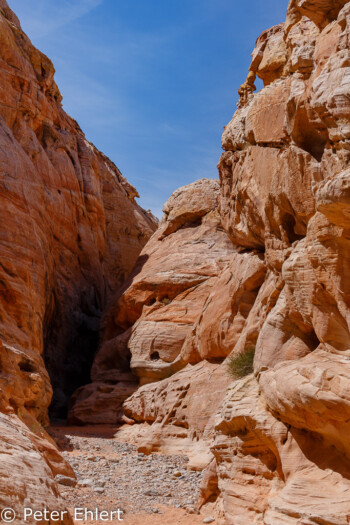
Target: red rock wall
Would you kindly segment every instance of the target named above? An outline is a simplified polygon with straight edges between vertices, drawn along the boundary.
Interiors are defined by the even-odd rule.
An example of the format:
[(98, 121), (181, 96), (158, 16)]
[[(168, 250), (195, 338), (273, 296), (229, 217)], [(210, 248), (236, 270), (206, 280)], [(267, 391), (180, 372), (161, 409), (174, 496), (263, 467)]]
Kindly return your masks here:
[[(36, 488), (35, 481), (25, 482), (31, 474), (22, 460), (22, 452), (30, 447), (30, 440), (16, 438), (16, 428), (21, 429), (21, 419), (35, 432), (28, 431), (34, 443), (38, 434), (48, 441), (39, 448), (37, 443), (31, 446), (39, 452), (35, 461), (40, 462), (40, 451), (45, 457), (52, 446), (39, 425), (48, 425), (48, 412), (53, 386), (56, 415), (61, 415), (67, 406), (70, 393), (88, 379), (89, 369), (97, 342), (100, 316), (109, 299), (129, 274), (143, 246), (156, 228), (155, 220), (135, 203), (136, 191), (125, 179), (114, 164), (88, 142), (77, 123), (64, 112), (59, 91), (54, 81), (54, 68), (50, 60), (33, 46), (21, 29), (19, 22), (4, 0), (0, 4), (0, 342), (0, 411), (6, 414), (1, 424), (9, 429), (1, 432), (3, 438), (9, 432), (13, 455), (0, 463), (0, 477), (6, 476), (6, 472), (15, 463), (16, 475), (0, 491), (13, 492), (13, 497), (23, 492), (23, 485), (33, 497)], [(43, 459), (34, 475), (46, 480), (48, 467)], [(51, 497), (47, 491), (48, 506), (58, 495), (54, 488)], [(59, 459), (51, 469), (52, 475), (57, 474)], [(73, 475), (66, 464), (63, 469)]]
[[(350, 3), (315, 1), (290, 2), (286, 24), (267, 31), (258, 39), (247, 81), (241, 87), (238, 109), (223, 135), (224, 152), (219, 163), (221, 186), (221, 213), (224, 226), (234, 242), (263, 251), (267, 269), (266, 280), (251, 313), (259, 312), (259, 327), (254, 361), (255, 376), (233, 383), (217, 416), (216, 435), (212, 448), (216, 461), (219, 494), (217, 505), (221, 523), (274, 525), (324, 523), (335, 525), (348, 524), (350, 512), (349, 454), (347, 436), (350, 349), (349, 254), (350, 173), (349, 168), (349, 65)], [(268, 281), (274, 283), (274, 297), (268, 308), (261, 308), (265, 302), (263, 290)], [(253, 95), (255, 74), (264, 80), (265, 88)]]
[[(74, 396), (74, 404), (70, 412), (71, 420), (78, 423), (117, 422), (122, 415), (122, 403), (137, 386), (136, 380), (147, 386), (141, 391), (147, 396), (153, 396), (155, 404), (163, 405), (157, 393), (158, 380), (171, 397), (184, 387), (181, 380), (174, 386), (170, 376), (189, 364), (189, 371), (180, 375), (184, 378), (191, 374), (191, 367), (202, 360), (194, 340), (200, 336), (201, 319), (212, 294), (221, 275), (235, 253), (235, 248), (222, 228), (217, 209), (219, 193), (219, 182), (214, 180), (203, 179), (176, 191), (164, 206), (165, 214), (160, 226), (142, 252), (131, 276), (119, 292), (104, 321), (106, 325), (105, 340), (96, 357), (92, 370), (93, 383), (80, 389)], [(214, 358), (226, 356), (229, 351), (225, 346), (221, 347), (213, 335), (211, 344), (205, 336), (206, 347), (202, 351)], [(263, 274), (262, 263), (258, 260), (254, 271)], [(202, 434), (206, 423), (204, 418), (200, 421), (198, 433)], [(224, 282), (230, 281), (232, 275), (226, 271)], [(247, 311), (251, 305), (251, 298), (247, 297)], [(179, 433), (186, 434), (186, 422)], [(217, 363), (212, 366), (213, 371), (218, 367)], [(201, 379), (202, 389), (206, 382)], [(152, 442), (152, 437), (147, 437), (148, 442)], [(182, 392), (180, 399), (187, 394)], [(142, 420), (141, 413), (137, 419)]]
[[(349, 524), (350, 506), (348, 423), (349, 416), (350, 304), (350, 264), (349, 76), (350, 2), (321, 0), (291, 1), (289, 6), (286, 23), (264, 32), (257, 41), (247, 79), (240, 88), (238, 109), (223, 133), (223, 153), (219, 163), (220, 185), (215, 191), (217, 203), (211, 201), (216, 183), (200, 182), (177, 191), (166, 204), (160, 229), (146, 245), (131, 280), (121, 289), (107, 318), (107, 338), (94, 362), (95, 384), (78, 392), (72, 415), (82, 421), (93, 412), (99, 388), (102, 393), (113, 368), (117, 374), (121, 356), (130, 355), (132, 368), (143, 384), (123, 405), (129, 427), (123, 428), (119, 436), (134, 440), (143, 451), (164, 450), (187, 452), (194, 466), (210, 465), (203, 480), (201, 504), (211, 497), (217, 497), (218, 523), (240, 525), (314, 524), (341, 525)], [(248, 351), (255, 347), (254, 374), (232, 381), (228, 374), (226, 358)], [(112, 418), (121, 417), (121, 397), (109, 413)], [(256, 94), (254, 83), (257, 74), (264, 82), (264, 88)]]
[[(63, 113), (51, 63), (30, 45), (4, 3), (2, 14), (0, 84), (9, 83), (1, 95), (3, 204), (2, 239), (0, 316), (4, 327), (1, 359), (2, 411), (8, 412), (3, 422), (13, 435), (13, 426), (46, 421), (51, 386), (41, 356), (44, 346), (55, 370), (55, 359), (79, 340), (78, 328), (92, 332), (108, 297), (114, 297), (104, 317), (105, 336), (92, 368), (92, 383), (75, 391), (70, 416), (73, 421), (91, 423), (127, 421), (118, 437), (132, 440), (144, 451), (187, 452), (195, 469), (208, 465), (202, 488), (201, 503), (214, 496), (220, 524), (302, 525), (348, 525), (350, 513), (350, 457), (349, 444), (350, 276), (349, 65), (350, 7), (349, 1), (291, 0), (285, 23), (264, 32), (258, 39), (247, 79), (239, 90), (240, 100), (236, 113), (223, 133), (223, 154), (219, 163), (220, 181), (201, 180), (174, 193), (164, 207), (165, 214), (160, 227), (143, 250), (129, 279), (113, 294), (129, 270), (139, 248), (153, 229), (152, 221), (133, 203), (134, 192), (113, 166), (85, 140), (76, 124)], [(42, 461), (40, 469), (50, 468), (51, 475), (68, 467), (57, 458), (39, 427), (22, 439), (19, 448), (35, 447)], [(234, 379), (227, 373), (227, 359), (255, 348), (254, 374)], [(256, 74), (264, 81), (264, 88), (254, 95)], [(66, 329), (76, 331), (68, 346)], [(118, 208), (118, 219), (111, 216)]]

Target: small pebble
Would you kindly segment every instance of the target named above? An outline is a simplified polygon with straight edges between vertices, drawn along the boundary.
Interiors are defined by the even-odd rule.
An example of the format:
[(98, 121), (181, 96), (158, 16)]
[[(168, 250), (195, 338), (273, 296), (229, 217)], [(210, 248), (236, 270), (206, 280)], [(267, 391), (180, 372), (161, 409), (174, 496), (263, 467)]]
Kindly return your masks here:
[(91, 479), (83, 479), (78, 482), (78, 486), (82, 487), (86, 487), (94, 485), (93, 484), (93, 480)]
[[(170, 456), (154, 453), (150, 454), (138, 453), (136, 446), (128, 443), (121, 443), (114, 439), (102, 438), (95, 436), (84, 437), (67, 427), (64, 431), (70, 446), (65, 449), (64, 455), (74, 469), (78, 481), (76, 490), (69, 487), (63, 487), (60, 491), (64, 496), (69, 507), (83, 506), (87, 507), (94, 506), (99, 507), (106, 505), (114, 509), (123, 509), (125, 513), (154, 515), (163, 513), (161, 506), (183, 509), (189, 514), (198, 514), (196, 507), (196, 502), (199, 496), (201, 471), (188, 470), (188, 459), (184, 456), (178, 455)], [(62, 431), (58, 430), (58, 440)]]
[(76, 479), (74, 478), (69, 477), (61, 475), (57, 475), (55, 478), (56, 482), (60, 484), (65, 486), (74, 487), (77, 483)]

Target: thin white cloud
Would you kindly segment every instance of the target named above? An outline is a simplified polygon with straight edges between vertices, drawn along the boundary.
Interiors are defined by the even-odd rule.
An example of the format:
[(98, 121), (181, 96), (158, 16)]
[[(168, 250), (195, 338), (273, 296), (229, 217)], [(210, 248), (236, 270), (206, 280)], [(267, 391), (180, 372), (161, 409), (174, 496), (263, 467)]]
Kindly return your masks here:
[(10, 7), (19, 15), (23, 29), (31, 39), (36, 39), (41, 38), (59, 29), (83, 16), (102, 4), (104, 0), (40, 0), (36, 2), (34, 10), (31, 1), (25, 0), (9, 0)]

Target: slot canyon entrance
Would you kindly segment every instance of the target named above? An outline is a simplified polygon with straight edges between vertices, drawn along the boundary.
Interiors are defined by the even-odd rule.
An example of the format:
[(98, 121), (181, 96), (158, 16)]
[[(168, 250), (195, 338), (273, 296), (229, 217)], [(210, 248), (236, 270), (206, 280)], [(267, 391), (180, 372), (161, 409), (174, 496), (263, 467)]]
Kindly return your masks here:
[(76, 389), (91, 382), (90, 373), (94, 358), (98, 348), (99, 340), (99, 331), (102, 309), (96, 293), (94, 293), (94, 301), (86, 300), (83, 294), (80, 298), (79, 304), (74, 307), (64, 307), (62, 301), (58, 300), (54, 293), (45, 316), (43, 333), (44, 343), (44, 360), (46, 368), (49, 374), (53, 392), (52, 402), (49, 408), (50, 421), (66, 420), (68, 413), (70, 398)]
[[(126, 516), (125, 522), (131, 525), (148, 525), (168, 523), (178, 523), (182, 525), (200, 525), (204, 519), (210, 520), (214, 510), (214, 503), (209, 503), (201, 514), (197, 510), (197, 503), (200, 493), (200, 486), (203, 475), (201, 470), (187, 469), (188, 458), (182, 454), (170, 455), (154, 453), (149, 455), (139, 452), (135, 444), (119, 437), (120, 425), (107, 423), (81, 425), (66, 420), (72, 395), (76, 389), (91, 382), (90, 372), (100, 341), (101, 320), (104, 303), (97, 299), (98, 295), (90, 291), (89, 295), (83, 293), (72, 307), (73, 301), (64, 300), (55, 293), (51, 297), (44, 320), (44, 361), (51, 380), (53, 395), (49, 413), (51, 423), (49, 433), (77, 476), (77, 481), (67, 483), (67, 477), (60, 475), (56, 477), (60, 493), (64, 498), (71, 515), (75, 517), (75, 509), (101, 509), (110, 514), (119, 508)], [(104, 364), (112, 370), (118, 366), (123, 371), (130, 371), (130, 355), (117, 352)], [(167, 483), (167, 493), (160, 489), (160, 478)], [(159, 352), (153, 352), (151, 360), (159, 360)], [(100, 525), (101, 521), (97, 519), (93, 523)], [(89, 517), (85, 524), (92, 522)]]

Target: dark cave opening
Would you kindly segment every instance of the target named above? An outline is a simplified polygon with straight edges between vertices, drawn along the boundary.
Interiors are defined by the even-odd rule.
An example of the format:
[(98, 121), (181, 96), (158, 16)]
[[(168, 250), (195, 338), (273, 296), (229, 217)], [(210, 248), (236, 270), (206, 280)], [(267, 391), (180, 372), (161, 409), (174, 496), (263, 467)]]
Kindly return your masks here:
[(282, 218), (281, 224), (287, 236), (290, 243), (291, 244), (292, 244), (296, 241), (301, 240), (304, 236), (296, 233), (295, 231), (296, 223), (295, 219), (292, 214), (288, 213), (285, 213)]
[(327, 129), (323, 127), (320, 124), (316, 115), (311, 112), (310, 108), (304, 106), (300, 106), (296, 114), (293, 132), (292, 133), (292, 137), (298, 147), (309, 153), (311, 155), (319, 162), (321, 161), (328, 141), (329, 139)]
[(295, 141), (300, 148), (309, 153), (319, 162), (321, 162), (327, 141), (327, 139), (320, 134), (312, 130), (305, 129), (301, 135), (299, 141)]
[(53, 391), (52, 401), (49, 410), (50, 421), (64, 420), (67, 418), (70, 399), (78, 388), (91, 382), (90, 374), (94, 358), (98, 348), (99, 340), (99, 329), (101, 313), (95, 306), (81, 304), (73, 310), (64, 311), (54, 295), (44, 321), (44, 360), (46, 368), (49, 374)]

